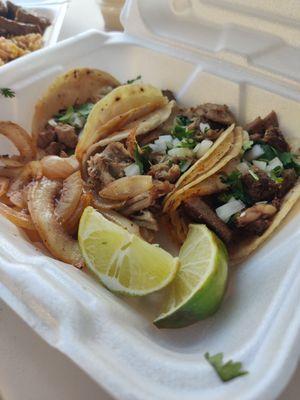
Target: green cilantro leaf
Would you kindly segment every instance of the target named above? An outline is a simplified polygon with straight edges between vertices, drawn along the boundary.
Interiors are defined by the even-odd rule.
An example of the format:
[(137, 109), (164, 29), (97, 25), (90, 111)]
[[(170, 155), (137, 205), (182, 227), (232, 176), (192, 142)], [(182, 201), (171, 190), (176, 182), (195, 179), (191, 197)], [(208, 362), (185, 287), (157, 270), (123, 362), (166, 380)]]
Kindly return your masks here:
[(218, 199), (220, 202), (225, 204), (226, 203), (233, 197), (231, 193), (227, 192), (225, 192), (221, 193), (218, 197)]
[(57, 120), (60, 122), (66, 123), (70, 123), (72, 118), (74, 114), (74, 110), (73, 106), (69, 106), (66, 111), (63, 113), (57, 116)]
[(186, 126), (190, 125), (192, 122), (189, 118), (183, 115), (178, 115), (175, 120), (175, 121), (177, 125)]
[(270, 176), (272, 180), (273, 180), (277, 183), (282, 183), (284, 179), (283, 178), (281, 175), (282, 175), (283, 169), (281, 166), (277, 166), (270, 172)]
[(78, 107), (77, 112), (81, 115), (86, 118), (88, 117), (94, 105), (93, 103), (85, 103)]
[(208, 351), (205, 355), (206, 360), (210, 363), (220, 378), (223, 382), (226, 382), (241, 376), (248, 374), (248, 371), (245, 371), (242, 369), (243, 367), (241, 362), (234, 362), (231, 360), (225, 363), (223, 361), (223, 353), (219, 353), (211, 357)]
[(277, 150), (273, 147), (267, 144), (261, 144), (262, 149), (264, 150), (264, 154), (258, 158), (258, 160), (263, 161), (270, 161), (276, 157), (280, 156), (279, 155)]
[(5, 97), (7, 98), (11, 98), (15, 97), (15, 92), (9, 88), (0, 88), (0, 94)]
[(254, 180), (258, 181), (259, 179), (258, 175), (253, 171), (254, 170), (249, 169), (249, 173), (253, 178)]
[(229, 186), (229, 190), (228, 193), (230, 193), (232, 198), (233, 197), (238, 200), (241, 200), (244, 204), (249, 205), (253, 205), (253, 201), (251, 199), (247, 194), (244, 189), (243, 184), (241, 179), (242, 175), (241, 172), (235, 170), (228, 175), (225, 175), (225, 174), (221, 177), (221, 181), (225, 184)]
[(188, 148), (192, 149), (196, 146), (197, 142), (192, 138), (183, 138), (181, 141), (180, 145), (177, 147)]
[(131, 84), (137, 81), (138, 80), (139, 80), (143, 77), (140, 75), (139, 74), (136, 78), (129, 80), (126, 81), (127, 84)]
[(134, 151), (134, 158), (135, 162), (138, 166), (141, 174), (143, 174), (148, 170), (151, 165), (150, 161), (149, 160), (149, 153), (151, 152), (151, 148), (148, 146), (143, 147), (143, 149), (142, 149), (136, 144)]
[(254, 141), (250, 140), (246, 141), (245, 141), (242, 146), (244, 151), (246, 151), (252, 148), (252, 147), (254, 143)]

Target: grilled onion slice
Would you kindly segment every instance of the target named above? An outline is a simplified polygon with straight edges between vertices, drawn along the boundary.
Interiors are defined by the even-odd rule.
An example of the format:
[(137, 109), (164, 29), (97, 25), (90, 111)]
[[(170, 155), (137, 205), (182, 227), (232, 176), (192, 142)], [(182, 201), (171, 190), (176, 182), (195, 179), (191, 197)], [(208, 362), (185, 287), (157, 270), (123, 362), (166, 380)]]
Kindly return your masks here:
[(71, 175), (63, 182), (63, 186), (60, 198), (55, 209), (55, 213), (59, 221), (63, 223), (67, 221), (75, 211), (80, 199), (82, 193), (83, 187), (81, 176), (79, 170)]
[(67, 158), (63, 158), (53, 155), (44, 157), (41, 161), (44, 176), (50, 179), (65, 179), (75, 172), (79, 170), (79, 163), (77, 159), (73, 156)]
[(41, 237), (44, 244), (55, 258), (75, 266), (81, 268), (83, 264), (83, 260), (80, 251), (78, 243), (70, 237), (56, 219), (54, 212), (54, 204), (55, 198), (61, 188), (61, 183), (57, 181), (52, 181), (44, 177), (42, 180), (36, 182), (29, 188), (28, 195), (28, 208), (36, 229)]
[(21, 155), (17, 159), (22, 162), (26, 162), (30, 161), (34, 159), (36, 155), (36, 149), (33, 143), (31, 136), (22, 128), (16, 124), (12, 122), (8, 121), (0, 121), (0, 133), (6, 137), (15, 145)]
[(22, 211), (18, 211), (12, 208), (1, 202), (0, 203), (0, 214), (19, 227), (28, 229), (29, 230), (35, 230), (31, 217), (29, 215)]
[(106, 199), (117, 200), (127, 200), (145, 192), (149, 191), (153, 186), (152, 177), (149, 175), (135, 175), (137, 176), (124, 177), (116, 180), (112, 182), (99, 192), (100, 196)]

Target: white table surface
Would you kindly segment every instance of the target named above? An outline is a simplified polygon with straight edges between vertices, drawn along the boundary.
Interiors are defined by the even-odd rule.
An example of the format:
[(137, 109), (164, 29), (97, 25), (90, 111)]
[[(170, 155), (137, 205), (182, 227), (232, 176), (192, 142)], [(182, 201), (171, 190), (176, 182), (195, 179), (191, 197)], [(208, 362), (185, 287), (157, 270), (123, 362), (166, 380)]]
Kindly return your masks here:
[[(71, 361), (59, 352), (49, 346), (0, 300), (0, 390), (3, 400), (110, 400), (109, 396), (105, 394), (92, 380)], [(90, 28), (102, 28), (103, 22), (99, 9), (94, 0), (73, 0), (69, 7), (61, 33), (60, 39), (66, 38)], [(291, 381), (278, 400), (300, 400), (300, 368), (299, 366)]]

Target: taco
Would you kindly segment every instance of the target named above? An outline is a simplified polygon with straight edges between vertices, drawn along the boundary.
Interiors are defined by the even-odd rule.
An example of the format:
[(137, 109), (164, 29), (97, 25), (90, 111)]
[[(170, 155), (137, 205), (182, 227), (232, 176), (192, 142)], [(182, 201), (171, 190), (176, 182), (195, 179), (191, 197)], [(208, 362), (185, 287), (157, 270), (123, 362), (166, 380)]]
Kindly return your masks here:
[(263, 119), (259, 117), (245, 127), (243, 131), (243, 141), (239, 155), (231, 153), (231, 157), (225, 157), (212, 169), (200, 178), (190, 182), (183, 188), (172, 194), (166, 203), (165, 210), (169, 216), (175, 236), (180, 243), (184, 240), (188, 230), (189, 223), (204, 223), (218, 235), (227, 245), (232, 262), (237, 263), (244, 259), (267, 239), (279, 225), (300, 197), (300, 165), (294, 152), (298, 148), (292, 149), (279, 128), (277, 114), (273, 111)]
[[(147, 238), (158, 229), (157, 220), (162, 216), (162, 205), (164, 198), (185, 182), (189, 182), (190, 176), (200, 176), (210, 169), (235, 147), (235, 143), (241, 132), (234, 130), (235, 118), (227, 106), (205, 104), (192, 108), (180, 108), (174, 99), (170, 100), (158, 89), (150, 87), (150, 93), (157, 93), (155, 96), (133, 103), (131, 96), (123, 96), (123, 91), (131, 90), (133, 94), (140, 93), (140, 88), (147, 90), (148, 85), (119, 86), (97, 104), (88, 119), (86, 130), (93, 113), (103, 104), (103, 110), (109, 99), (115, 99), (117, 93), (120, 98), (118, 104), (119, 116), (100, 119), (99, 115), (91, 130), (93, 137), (87, 136), (80, 151), (82, 162), (82, 175), (97, 199), (94, 206), (103, 211), (116, 211), (139, 226)], [(156, 99), (152, 104), (160, 98), (160, 106), (145, 115), (136, 112), (143, 107), (143, 102), (150, 104), (149, 100)], [(113, 133), (112, 126), (122, 128)], [(107, 110), (115, 115), (114, 110)], [(101, 139), (94, 143), (96, 137)]]
[(48, 154), (64, 156), (74, 153), (75, 148), (77, 144), (79, 135), (83, 129), (86, 122), (87, 118), (93, 107), (98, 101), (120, 84), (114, 77), (107, 73), (96, 69), (82, 68), (76, 68), (56, 78), (36, 105), (32, 123), (32, 133), (34, 141), (37, 145), (43, 155)]

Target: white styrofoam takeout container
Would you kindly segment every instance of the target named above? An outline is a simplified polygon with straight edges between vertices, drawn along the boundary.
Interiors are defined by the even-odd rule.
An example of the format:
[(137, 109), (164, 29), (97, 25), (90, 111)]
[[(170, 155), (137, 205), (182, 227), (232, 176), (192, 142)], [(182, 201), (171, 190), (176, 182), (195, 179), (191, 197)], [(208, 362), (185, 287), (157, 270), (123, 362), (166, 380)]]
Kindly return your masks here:
[[(300, 296), (299, 246), (300, 242), (300, 217), (298, 204), (268, 242), (243, 264), (230, 270), (230, 284), (222, 307), (213, 317), (181, 330), (158, 330), (151, 323), (154, 313), (151, 298), (126, 300), (112, 294), (88, 276), (72, 267), (47, 257), (31, 244), (11, 223), (1, 217), (0, 234), (0, 296), (11, 307), (50, 344), (68, 356), (90, 375), (106, 391), (117, 399), (140, 400), (263, 400), (274, 399), (288, 381), (296, 365), (299, 355), (300, 311), (298, 304)], [(254, 0), (250, 5), (243, 0), (161, 1), (128, 0), (121, 16), (126, 34), (90, 31), (18, 60), (0, 72), (0, 86), (10, 87), (17, 92), (14, 99), (0, 99), (0, 119), (16, 121), (29, 130), (35, 102), (55, 76), (73, 67), (86, 66), (99, 68), (110, 72), (123, 82), (140, 74), (144, 81), (176, 92), (179, 101), (187, 105), (208, 102), (226, 103), (232, 108), (242, 124), (273, 109), (278, 112), (282, 129), (292, 141), (299, 137), (300, 88), (299, 55), (299, 9), (290, 7), (294, 1), (280, 2), (274, 0), (276, 7), (268, 8), (271, 3)], [(221, 382), (203, 356), (207, 350), (211, 353), (224, 352), (226, 358), (242, 361), (249, 374), (225, 384)]]
[[(14, 3), (23, 7), (27, 10), (34, 11), (37, 15), (46, 17), (50, 20), (51, 24), (46, 30), (43, 36), (43, 47), (48, 47), (56, 43), (58, 39), (62, 26), (68, 6), (69, 0), (28, 0), (15, 0)], [(16, 60), (14, 60), (0, 67), (3, 69), (8, 65)]]

